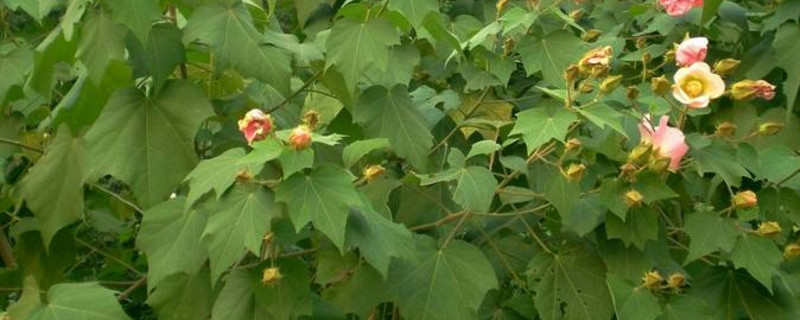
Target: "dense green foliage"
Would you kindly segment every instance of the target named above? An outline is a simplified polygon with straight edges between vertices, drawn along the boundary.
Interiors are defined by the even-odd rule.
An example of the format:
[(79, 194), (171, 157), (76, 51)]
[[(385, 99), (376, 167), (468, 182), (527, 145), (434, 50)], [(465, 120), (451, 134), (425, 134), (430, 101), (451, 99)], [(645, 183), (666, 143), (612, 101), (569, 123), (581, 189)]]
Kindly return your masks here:
[[(711, 0), (681, 16), (668, 15), (656, 0), (610, 1), (530, 0), (0, 0), (0, 205), (1, 319), (540, 319), (545, 320), (800, 319), (800, 1)], [(686, 37), (706, 37), (710, 42), (700, 58), (715, 68), (686, 77), (676, 76), (698, 65), (675, 65)], [(709, 93), (718, 73), (727, 88), (722, 96)], [(683, 100), (708, 97), (712, 102), (691, 107)]]

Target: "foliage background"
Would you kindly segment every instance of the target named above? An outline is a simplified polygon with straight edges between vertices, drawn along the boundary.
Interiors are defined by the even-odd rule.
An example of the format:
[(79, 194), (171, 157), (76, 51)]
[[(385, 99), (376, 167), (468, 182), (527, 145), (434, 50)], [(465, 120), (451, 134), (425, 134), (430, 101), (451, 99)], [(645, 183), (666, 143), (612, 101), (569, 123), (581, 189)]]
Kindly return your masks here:
[[(800, 1), (711, 1), (681, 17), (668, 17), (654, 1), (511, 1), (498, 13), (495, 1), (472, 0), (302, 1), (205, 0), (4, 0), (0, 9), (3, 31), (0, 46), (0, 165), (2, 169), (0, 249), (4, 265), (0, 277), (6, 319), (472, 319), (800, 319), (800, 264), (781, 252), (796, 241), (800, 212), (798, 92), (800, 85)], [(649, 87), (649, 78), (677, 70), (664, 55), (687, 34), (711, 38), (708, 62), (733, 57), (743, 63), (726, 81), (763, 78), (779, 86), (776, 100), (743, 102), (722, 97), (706, 109), (691, 112), (684, 128), (691, 149), (679, 173), (658, 174), (644, 170), (630, 183), (619, 170), (639, 140), (636, 126), (643, 113), (679, 115)], [(624, 78), (615, 91), (566, 99), (563, 71), (589, 50), (607, 45), (614, 49), (611, 73)], [(235, 124), (252, 107), (270, 113), (278, 129), (276, 136), (248, 146)], [(284, 146), (287, 133), (311, 109), (322, 114), (312, 148), (299, 151)], [(652, 270), (686, 277), (687, 286), (652, 290), (642, 287), (641, 276)], [(752, 210), (732, 210), (731, 197), (739, 190), (756, 190), (760, 204)], [(783, 231), (767, 238), (753, 232), (762, 221), (777, 221)], [(622, 199), (631, 188), (642, 192), (645, 205), (630, 210)], [(574, 182), (560, 173), (572, 163), (587, 166), (582, 179)], [(714, 136), (714, 127), (725, 120), (738, 126), (734, 137)], [(362, 170), (376, 163), (388, 169), (379, 179), (361, 179)], [(785, 125), (778, 135), (758, 135), (758, 125), (769, 122)], [(277, 266), (283, 278), (262, 285), (262, 270)], [(576, 138), (583, 147), (568, 150), (564, 142)]]

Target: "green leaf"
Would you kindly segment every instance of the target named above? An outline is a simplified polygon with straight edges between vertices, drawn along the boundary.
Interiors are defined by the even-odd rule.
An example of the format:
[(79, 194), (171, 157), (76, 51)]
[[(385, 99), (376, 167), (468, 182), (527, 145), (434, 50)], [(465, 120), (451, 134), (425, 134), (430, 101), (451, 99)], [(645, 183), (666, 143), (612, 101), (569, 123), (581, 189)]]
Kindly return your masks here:
[(301, 150), (297, 150), (284, 148), (281, 153), (278, 159), (283, 170), (284, 177), (289, 177), (302, 170), (313, 167), (314, 161), (314, 153), (313, 149), (309, 148)]
[(623, 241), (626, 246), (634, 245), (643, 251), (648, 240), (654, 240), (658, 239), (658, 233), (659, 229), (658, 218), (655, 212), (647, 206), (633, 209), (628, 213), (625, 221), (620, 220), (616, 215), (610, 214), (606, 216), (606, 223), (605, 225), (608, 239), (619, 239)]
[(478, 212), (489, 212), (497, 182), (490, 170), (484, 167), (472, 166), (461, 170), (458, 178), (458, 183), (453, 193), (453, 199), (467, 210)]
[(117, 0), (106, 2), (112, 10), (112, 17), (114, 21), (125, 26), (138, 38), (141, 43), (148, 41), (148, 34), (153, 23), (163, 19), (163, 15), (159, 5), (159, 0)]
[(212, 290), (208, 272), (209, 271), (205, 270), (192, 276), (182, 273), (171, 276), (165, 279), (159, 285), (148, 297), (146, 303), (154, 308), (160, 319), (165, 320), (186, 320), (205, 319), (211, 314), (212, 296)]
[(291, 69), (290, 56), (282, 50), (270, 45), (266, 45), (263, 39), (263, 35), (254, 27), (253, 20), (244, 4), (240, 1), (229, 1), (229, 3), (211, 2), (195, 10), (189, 19), (185, 28), (184, 43), (197, 40), (210, 46), (219, 70), (231, 68), (248, 77), (253, 77), (265, 82), (283, 94), (288, 94), (291, 75)]
[(494, 141), (490, 140), (483, 140), (473, 144), (466, 158), (467, 159), (480, 155), (490, 155), (500, 150), (501, 146)]
[[(560, 212), (561, 223), (568, 229), (574, 232), (579, 236), (582, 237), (589, 233), (602, 223), (605, 217), (606, 209), (601, 203), (598, 196), (589, 196), (580, 199), (572, 208), (567, 215)], [(565, 209), (571, 205), (561, 204), (559, 205)], [(557, 195), (553, 195), (553, 199), (559, 198)], [(571, 202), (575, 202), (575, 198), (571, 198)], [(552, 203), (553, 200), (548, 200)]]
[[(720, 267), (707, 268), (705, 272), (698, 276), (693, 284), (693, 295), (706, 300), (716, 319), (733, 320), (745, 318), (755, 320), (791, 320), (800, 318), (800, 309), (798, 309), (796, 300), (783, 290), (778, 290), (772, 295), (743, 271), (736, 271)], [(684, 315), (681, 319), (688, 319)]]
[(701, 320), (713, 320), (711, 311), (705, 301), (696, 297), (687, 295), (683, 295), (670, 300), (664, 304), (663, 313), (659, 320), (682, 320), (686, 319)]
[(223, 271), (242, 258), (243, 254), (247, 251), (257, 256), (261, 255), (261, 245), (264, 237), (270, 229), (270, 224), (273, 218), (280, 216), (280, 209), (274, 201), (272, 192), (267, 189), (257, 186), (242, 186), (235, 187), (219, 201), (210, 205), (208, 210), (213, 213), (208, 219), (208, 223), (202, 235), (203, 243), (207, 246), (211, 265), (211, 271), (212, 279), (216, 280)]
[(461, 240), (453, 240), (447, 247), (438, 248), (430, 238), (422, 238), (417, 241), (416, 263), (405, 261), (392, 270), (389, 283), (393, 284), (391, 290), (395, 295), (401, 311), (407, 318), (424, 320), (435, 319), (471, 319), (476, 317), (478, 308), (489, 290), (497, 288), (498, 284), (495, 274), (489, 262), (480, 250)]
[[(56, 70), (56, 64), (63, 62), (71, 65), (75, 57), (77, 41), (69, 41), (59, 32), (51, 32), (37, 47), (34, 53), (34, 59), (33, 68), (29, 77), (26, 85), (44, 97), (50, 97), (52, 89), (55, 83), (57, 75)], [(6, 75), (6, 70), (1, 72)], [(1, 89), (0, 92), (5, 92)]]
[(153, 289), (169, 276), (181, 273), (192, 276), (196, 275), (201, 269), (208, 257), (207, 250), (200, 241), (207, 222), (208, 212), (197, 209), (186, 210), (186, 198), (180, 197), (159, 204), (150, 208), (144, 212), (141, 226), (136, 241), (136, 246), (146, 254), (148, 263), (148, 288)]
[(420, 110), (415, 107), (405, 86), (396, 86), (390, 91), (383, 87), (375, 86), (363, 92), (353, 110), (353, 117), (355, 121), (362, 125), (367, 136), (373, 138), (386, 138), (398, 155), (407, 159), (413, 165), (418, 168), (426, 168), (428, 151), (433, 145), (433, 137), (426, 126), (424, 118)]
[(356, 141), (344, 147), (343, 154), (343, 160), (346, 168), (350, 168), (357, 162), (366, 155), (375, 150), (390, 148), (389, 140), (385, 138), (377, 138), (375, 139), (362, 140)]
[(66, 126), (61, 126), (53, 142), (46, 150), (44, 154), (32, 168), (22, 181), (22, 195), (37, 220), (46, 250), (50, 245), (50, 241), (60, 229), (82, 218), (84, 211), (84, 199), (83, 184), (86, 171), (86, 150), (83, 138), (73, 137)]
[(423, 21), (428, 14), (432, 12), (438, 12), (439, 8), (439, 4), (437, 0), (418, 0), (414, 1), (390, 1), (388, 5), (390, 9), (400, 12), (403, 16), (417, 28), (418, 28), (422, 25)]
[(750, 173), (744, 168), (736, 156), (735, 149), (724, 142), (717, 139), (712, 139), (710, 145), (703, 147), (697, 144), (699, 142), (689, 138), (690, 146), (689, 153), (695, 160), (696, 166), (701, 175), (710, 172), (720, 175), (726, 183), (732, 186), (740, 186), (742, 177), (750, 177)]
[(36, 20), (41, 22), (51, 11), (64, 4), (66, 0), (5, 0), (4, 3), (13, 10), (19, 9), (20, 8)]
[(354, 21), (347, 18), (343, 18), (334, 23), (326, 43), (327, 52), (326, 69), (334, 66), (343, 75), (348, 91), (354, 91), (363, 73), (371, 66), (381, 71), (387, 71), (390, 53), (389, 48), (400, 43), (397, 32), (389, 22), (379, 18), (372, 19), (368, 21)]
[(528, 154), (532, 153), (538, 148), (553, 139), (563, 142), (571, 124), (577, 120), (577, 116), (562, 108), (551, 105), (550, 106), (531, 109), (521, 112), (517, 116), (517, 122), (510, 134), (521, 134), (527, 146)]
[(642, 194), (644, 198), (643, 202), (647, 204), (655, 203), (656, 201), (679, 197), (662, 179), (659, 175), (653, 172), (646, 171), (636, 176), (636, 181), (633, 185), (633, 188)]
[[(185, 61), (183, 45), (181, 41), (182, 33), (175, 25), (166, 23), (161, 23), (153, 26), (152, 29), (148, 28), (149, 36), (144, 40), (145, 50), (143, 59), (149, 73), (153, 79), (153, 87), (156, 92), (161, 89), (166, 80), (176, 67)], [(136, 0), (127, 0), (131, 2)]]
[(544, 79), (552, 86), (559, 88), (567, 87), (563, 76), (565, 70), (570, 64), (577, 63), (587, 48), (585, 43), (571, 33), (563, 30), (557, 30), (541, 38), (530, 36), (523, 39), (520, 44), (518, 50), (522, 58), (523, 63), (528, 75), (541, 71)]
[(545, 199), (553, 205), (558, 211), (562, 218), (570, 214), (576, 204), (576, 199), (579, 199), (581, 194), (580, 186), (575, 182), (570, 181), (560, 173), (557, 173), (550, 176), (545, 188)]
[(613, 108), (605, 104), (596, 104), (585, 108), (578, 109), (579, 113), (593, 123), (602, 129), (607, 127), (617, 132), (626, 137), (628, 136), (625, 130), (622, 126), (622, 120), (624, 115)]
[(60, 26), (64, 36), (67, 41), (71, 40), (74, 33), (75, 25), (80, 22), (87, 6), (91, 5), (95, 0), (69, 0), (69, 3), (59, 25)]
[(29, 48), (23, 47), (17, 47), (4, 54), (0, 55), (0, 103), (5, 102), (8, 91), (14, 86), (20, 86), (24, 84), (26, 79), (27, 74), (34, 62), (33, 53)]
[(800, 36), (800, 24), (794, 23), (789, 23), (782, 26), (777, 32), (773, 43), (773, 47), (776, 53), (775, 59), (777, 66), (785, 70), (787, 76), (782, 89), (787, 99), (787, 115), (792, 113), (796, 104), (798, 91), (800, 88), (800, 60), (797, 59), (797, 55), (800, 54), (800, 42), (796, 41)]
[(691, 240), (689, 247), (689, 252), (684, 263), (687, 264), (714, 251), (721, 250), (728, 253), (733, 248), (739, 235), (738, 230), (733, 219), (725, 218), (714, 212), (708, 212), (700, 211), (687, 216), (685, 223), (684, 230)]
[(351, 278), (345, 282), (325, 290), (322, 294), (323, 298), (331, 302), (346, 312), (356, 314), (363, 319), (368, 319), (370, 314), (375, 307), (382, 302), (392, 300), (386, 289), (387, 285), (384, 283), (384, 279), (381, 274), (368, 265), (364, 264), (358, 268)]
[(413, 250), (411, 232), (402, 225), (396, 223), (382, 216), (375, 210), (365, 205), (361, 209), (350, 214), (347, 224), (346, 243), (348, 247), (358, 247), (361, 255), (385, 278), (387, 275), (392, 257), (401, 258), (408, 257)]
[(350, 207), (360, 203), (359, 197), (352, 183), (353, 178), (346, 170), (330, 165), (323, 165), (316, 168), (309, 174), (295, 174), (277, 186), (276, 200), (286, 203), (292, 222), (297, 230), (304, 228), (307, 223), (312, 222), (315, 228), (327, 236), (338, 248), (343, 249), (344, 245), (347, 221)]
[(89, 176), (95, 178), (109, 174), (129, 184), (137, 198), (144, 207), (148, 207), (165, 199), (193, 168), (198, 161), (194, 146), (195, 135), (202, 121), (211, 115), (211, 106), (198, 89), (189, 83), (170, 80), (156, 97), (147, 97), (141, 92), (133, 88), (118, 91), (112, 96), (100, 117), (85, 136), (89, 146)]
[(106, 103), (113, 93), (120, 89), (130, 87), (133, 83), (131, 79), (132, 71), (128, 65), (123, 62), (117, 61), (112, 61), (106, 69), (102, 82), (96, 84), (90, 79), (90, 75), (84, 70), (81, 71), (79, 76), (70, 89), (70, 90), (59, 103), (53, 111), (53, 126), (58, 126), (63, 123), (68, 125), (72, 130), (77, 132), (93, 124), (100, 115)]
[(602, 260), (593, 252), (578, 244), (568, 244), (553, 254), (541, 253), (530, 261), (528, 273), (530, 282), (535, 284), (534, 290), (537, 294), (533, 300), (542, 320), (605, 320), (610, 319), (614, 312), (610, 295), (606, 285), (606, 270)]
[(705, 0), (703, 3), (701, 24), (704, 24), (711, 20), (716, 15), (719, 10), (721, 4), (722, 4), (723, 0)]
[(125, 61), (125, 38), (126, 32), (125, 28), (115, 23), (105, 14), (100, 13), (90, 15), (87, 21), (83, 24), (81, 36), (77, 49), (76, 56), (87, 67), (91, 79), (94, 83), (99, 85), (103, 79), (106, 69), (112, 60), (121, 61)]
[(772, 240), (755, 235), (748, 235), (741, 236), (731, 251), (731, 259), (734, 265), (738, 268), (744, 268), (770, 292), (773, 290), (773, 278), (778, 272), (782, 257), (781, 251), (775, 245)]
[(607, 279), (607, 283), (610, 290), (617, 319), (622, 320), (654, 320), (661, 315), (661, 308), (656, 297), (652, 293), (649, 289), (643, 286), (638, 286), (630, 281), (615, 275), (608, 275)]
[(48, 304), (33, 315), (31, 320), (50, 320), (73, 319), (96, 320), (113, 320), (130, 319), (125, 313), (117, 301), (113, 291), (105, 288), (96, 283), (78, 283), (74, 284), (58, 284), (53, 286), (48, 290), (47, 295)]
[(615, 275), (634, 282), (641, 281), (642, 276), (653, 269), (653, 263), (645, 254), (645, 252), (634, 247), (629, 247), (619, 240), (604, 241), (600, 253), (608, 269), (608, 275)]

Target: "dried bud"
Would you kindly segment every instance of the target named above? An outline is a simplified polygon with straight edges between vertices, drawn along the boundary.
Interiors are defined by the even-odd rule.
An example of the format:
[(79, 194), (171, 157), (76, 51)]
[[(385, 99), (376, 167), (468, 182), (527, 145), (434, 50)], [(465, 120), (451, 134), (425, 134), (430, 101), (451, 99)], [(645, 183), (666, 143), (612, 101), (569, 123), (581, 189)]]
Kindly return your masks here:
[(590, 81), (586, 80), (580, 83), (578, 90), (582, 93), (590, 93), (595, 90), (595, 85)]
[(586, 168), (585, 165), (581, 164), (571, 164), (564, 173), (566, 177), (570, 180), (575, 181), (579, 181), (582, 177), (585, 172)]
[(321, 117), (320, 113), (314, 110), (309, 110), (304, 114), (303, 118), (303, 122), (306, 126), (312, 130), (317, 127), (320, 122)]
[(275, 284), (280, 281), (283, 277), (278, 268), (267, 268), (263, 270), (262, 279), (262, 284), (265, 286), (270, 286)]
[(271, 245), (273, 243), (275, 236), (273, 232), (268, 232), (262, 239), (264, 245), (267, 246)]
[(639, 95), (640, 91), (639, 90), (636, 86), (628, 86), (627, 89), (626, 95), (628, 99), (633, 100), (637, 99)]
[(758, 133), (763, 136), (770, 136), (774, 135), (778, 133), (783, 129), (784, 125), (784, 124), (781, 123), (769, 122), (768, 123), (764, 123), (760, 125), (759, 124)]
[(595, 29), (590, 29), (592, 30), (588, 30), (583, 34), (582, 39), (587, 42), (593, 42), (597, 40), (597, 38), (603, 33), (599, 30)]
[(648, 169), (649, 169), (654, 172), (660, 173), (666, 171), (669, 167), (671, 163), (671, 158), (667, 157), (653, 157), (655, 158), (651, 160), (648, 165)]
[(273, 125), (271, 117), (258, 109), (252, 109), (241, 119), (238, 122), (238, 127), (245, 137), (248, 143), (251, 144), (252, 142), (264, 139), (273, 129)]
[(668, 286), (671, 288), (675, 289), (679, 289), (685, 286), (686, 282), (685, 276), (683, 274), (679, 273), (674, 273), (669, 276), (669, 277), (667, 281)]
[(669, 62), (674, 60), (676, 55), (676, 51), (674, 50), (669, 50), (664, 54), (664, 58), (665, 62)]
[(511, 56), (515, 47), (516, 47), (516, 43), (513, 38), (508, 37), (504, 42), (503, 48), (504, 56)]
[(565, 70), (564, 75), (565, 79), (570, 82), (573, 82), (578, 79), (580, 72), (579, 68), (578, 66), (573, 64), (574, 65), (571, 65)]
[(582, 142), (576, 138), (572, 138), (566, 142), (565, 149), (565, 151), (570, 151), (579, 150), (582, 146)]
[(653, 290), (657, 290), (661, 288), (662, 283), (663, 279), (661, 275), (660, 275), (658, 271), (653, 271), (645, 273), (642, 279), (643, 285), (647, 288)]
[(589, 74), (596, 77), (600, 77), (608, 71), (613, 53), (613, 49), (609, 46), (605, 46), (605, 47), (593, 49), (585, 54), (578, 63), (578, 66), (582, 74)]
[(635, 177), (635, 174), (637, 170), (637, 166), (632, 163), (629, 162), (625, 164), (621, 166), (620, 165), (620, 170), (622, 173), (631, 177)]
[(291, 132), (289, 138), (289, 143), (292, 148), (296, 150), (302, 150), (307, 148), (311, 145), (312, 141), (312, 135), (310, 130), (306, 125), (301, 125), (294, 128)]
[(723, 76), (729, 75), (734, 73), (738, 67), (740, 65), (741, 61), (734, 59), (727, 58), (722, 60), (717, 61), (714, 66), (714, 73)]
[(746, 101), (757, 98), (761, 98), (768, 101), (773, 99), (775, 96), (775, 86), (766, 81), (762, 80), (752, 81), (754, 80), (743, 80), (734, 84), (731, 88), (731, 94), (734, 99)]
[(608, 77), (602, 82), (600, 87), (601, 91), (605, 93), (609, 93), (616, 89), (620, 84), (622, 80), (623, 77), (620, 75), (613, 75)]
[(247, 182), (251, 180), (252, 180), (253, 176), (248, 169), (243, 169), (239, 171), (238, 171), (236, 175), (236, 180), (240, 182)]
[(379, 165), (372, 165), (364, 169), (363, 174), (364, 179), (368, 182), (372, 182), (373, 181), (382, 175), (386, 170), (383, 166)]
[(652, 149), (652, 145), (648, 144), (638, 144), (630, 153), (628, 159), (631, 162), (635, 164), (644, 164), (649, 159)]
[(799, 257), (800, 257), (800, 244), (794, 243), (792, 243), (787, 245), (784, 249), (784, 258), (788, 260), (795, 259)]
[(644, 52), (642, 56), (642, 61), (645, 63), (649, 63), (652, 59), (652, 55), (648, 52)]
[(628, 207), (633, 208), (638, 207), (642, 203), (644, 196), (636, 190), (629, 190), (625, 195), (625, 201)]
[(779, 234), (782, 230), (778, 222), (772, 221), (767, 221), (761, 223), (756, 231), (759, 235), (767, 237), (771, 237)]
[(569, 17), (576, 21), (580, 20), (583, 16), (584, 14), (582, 10), (578, 9), (574, 10), (569, 13)]
[(720, 137), (729, 137), (733, 136), (736, 132), (737, 127), (735, 124), (728, 122), (722, 122), (716, 126), (715, 135), (715, 136)]
[(652, 78), (651, 81), (651, 88), (654, 93), (660, 96), (664, 96), (669, 93), (672, 89), (672, 85), (666, 77), (662, 75), (663, 76)]
[(733, 199), (733, 203), (736, 209), (747, 209), (756, 206), (758, 202), (756, 194), (753, 191), (747, 190), (741, 191), (734, 195)]
[(646, 47), (647, 46), (647, 42), (646, 38), (642, 37), (640, 37), (636, 39), (635, 45), (637, 49), (642, 49)]
[(496, 8), (498, 16), (499, 16), (502, 11), (504, 10), (507, 5), (509, 1), (510, 0), (498, 0), (496, 4)]

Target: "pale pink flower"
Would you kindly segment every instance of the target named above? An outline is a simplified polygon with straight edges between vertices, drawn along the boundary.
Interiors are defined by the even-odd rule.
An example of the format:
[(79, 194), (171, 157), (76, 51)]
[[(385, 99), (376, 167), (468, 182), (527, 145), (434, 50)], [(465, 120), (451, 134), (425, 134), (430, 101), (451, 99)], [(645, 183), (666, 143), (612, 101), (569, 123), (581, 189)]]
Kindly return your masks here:
[(258, 109), (251, 109), (244, 117), (238, 121), (238, 125), (239, 129), (244, 135), (249, 145), (254, 141), (262, 140), (271, 132), (273, 125), (271, 117)]
[(641, 142), (652, 145), (653, 151), (657, 156), (661, 157), (670, 158), (669, 170), (673, 171), (677, 171), (680, 167), (681, 160), (688, 151), (689, 147), (685, 142), (685, 137), (683, 133), (680, 129), (668, 126), (669, 117), (665, 115), (661, 117), (658, 127), (654, 128), (650, 122), (650, 116), (646, 115), (644, 120), (639, 125), (639, 129), (641, 136)]
[(696, 62), (703, 62), (706, 57), (708, 44), (709, 42), (707, 38), (703, 37), (696, 37), (692, 38), (688, 38), (678, 45), (675, 57), (676, 61), (679, 66), (689, 66)]
[(719, 97), (725, 92), (725, 84), (720, 76), (712, 72), (709, 65), (703, 62), (697, 62), (689, 66), (679, 69), (674, 76), (673, 95), (678, 101), (694, 109), (707, 107), (710, 101)]
[(681, 16), (689, 12), (692, 8), (699, 7), (703, 7), (703, 0), (659, 0), (660, 4), (664, 7), (666, 12), (671, 16)]

